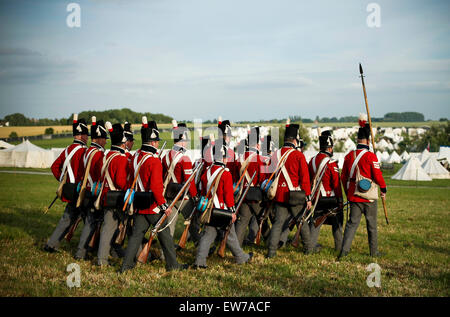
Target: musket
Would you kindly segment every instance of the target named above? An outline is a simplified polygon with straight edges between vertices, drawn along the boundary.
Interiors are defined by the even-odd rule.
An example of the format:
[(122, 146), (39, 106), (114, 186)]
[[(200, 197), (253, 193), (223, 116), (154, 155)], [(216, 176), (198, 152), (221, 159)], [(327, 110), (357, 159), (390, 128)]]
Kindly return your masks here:
[[(374, 137), (373, 133), (371, 120), (368, 103), (367, 98), (366, 90), (365, 87), (363, 71), (361, 63), (359, 65), (359, 69), (361, 77), (363, 90), (366, 108), (369, 124), (371, 136), (371, 138), (374, 154), (375, 152), (375, 146)], [(385, 199), (385, 197), (381, 196), (384, 211), (386, 223), (389, 224)]]
[(314, 214), (314, 211), (316, 207), (320, 196), (320, 192), (319, 191), (322, 184), (322, 180), (326, 170), (327, 170), (327, 166), (325, 166), (322, 170), (317, 181), (315, 182), (312, 193), (311, 198), (312, 196), (315, 200), (313, 205), (309, 212), (308, 216), (304, 217), (307, 211), (306, 205), (304, 206), (303, 211), (299, 220), (294, 218), (290, 223), (289, 225), (290, 229), (292, 224), (292, 226), (292, 230), (297, 222), (298, 222), (297, 227), (297, 231), (291, 244), (295, 247), (299, 247), (300, 235), (301, 229), (303, 224)]
[(259, 246), (260, 242), (262, 234), (262, 230), (264, 222), (268, 217), (271, 209), (272, 203), (272, 201), (271, 201), (269, 202), (268, 202), (264, 212), (259, 222), (259, 228), (255, 238), (255, 244)]
[(100, 235), (101, 225), (101, 223), (98, 223), (96, 227), (96, 229), (92, 236), (90, 241), (88, 245), (90, 248), (94, 248), (97, 243), (97, 241)]
[(341, 209), (339, 206), (328, 210), (325, 214), (319, 217), (314, 221), (314, 225), (316, 228), (322, 224), (323, 223), (324, 223), (327, 218), (332, 215), (335, 215), (346, 206), (349, 202), (346, 202)]
[(57, 194), (49, 206), (45, 209), (44, 210), (44, 214), (46, 214), (53, 205), (58, 198), (58, 196)]
[(81, 220), (81, 217), (79, 216), (76, 221), (70, 228), (66, 235), (65, 234), (65, 238), (69, 243), (74, 233), (76, 231), (77, 227)]
[[(225, 255), (226, 241), (227, 243), (228, 236), (232, 227), (233, 223), (231, 220), (230, 223), (227, 228), (223, 239), (218, 250), (218, 255), (223, 258)], [(236, 217), (242, 204), (246, 196), (251, 184), (253, 183), (254, 178), (256, 175), (256, 171), (255, 171), (246, 188), (241, 196), (236, 209), (235, 213)]]
[(158, 157), (159, 158), (160, 158), (163, 151), (166, 145), (167, 141), (164, 141), (164, 142), (159, 152)]
[[(148, 242), (144, 246), (141, 252), (138, 257), (138, 261), (142, 263), (146, 263), (152, 242), (167, 217), (165, 212), (158, 221), (151, 232)], [(172, 209), (180, 198), (188, 188), (191, 182), (194, 178), (196, 174), (200, 169), (203, 165), (203, 161), (195, 170), (188, 179), (178, 193), (168, 208), (168, 209)]]
[(189, 230), (191, 222), (197, 208), (197, 206), (194, 206), (194, 207), (188, 218), (184, 221), (185, 226), (184, 230), (180, 238), (178, 245), (181, 249), (184, 249), (186, 244)]

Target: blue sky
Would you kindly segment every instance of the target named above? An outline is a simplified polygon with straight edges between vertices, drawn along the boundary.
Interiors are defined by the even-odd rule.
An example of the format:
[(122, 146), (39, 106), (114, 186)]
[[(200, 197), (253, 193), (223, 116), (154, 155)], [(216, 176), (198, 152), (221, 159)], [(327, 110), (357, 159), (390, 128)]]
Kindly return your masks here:
[[(68, 1), (0, 1), (0, 117), (19, 111), (30, 117), (67, 117), (73, 112), (127, 107), (136, 111), (165, 113), (179, 120), (212, 119), (220, 115), (233, 121), (283, 118), (293, 114), (307, 118), (356, 115), (365, 109), (358, 69), (359, 61), (363, 64), (371, 116), (379, 117), (388, 112), (419, 111), (428, 119), (450, 117), (449, 1), (376, 1), (220, 0), (74, 1), (81, 6), (81, 28), (69, 28), (66, 24)], [(375, 1), (381, 8), (381, 28), (367, 27), (367, 5)]]

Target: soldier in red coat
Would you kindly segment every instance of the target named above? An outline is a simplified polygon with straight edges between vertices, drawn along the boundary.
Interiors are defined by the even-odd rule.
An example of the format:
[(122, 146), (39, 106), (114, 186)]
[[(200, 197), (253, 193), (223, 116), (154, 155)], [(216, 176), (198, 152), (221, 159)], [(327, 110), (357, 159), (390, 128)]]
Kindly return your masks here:
[(75, 207), (78, 196), (76, 192), (77, 186), (82, 179), (84, 171), (83, 156), (86, 149), (86, 144), (89, 134), (85, 119), (78, 119), (78, 114), (73, 114), (73, 133), (74, 139), (73, 143), (64, 150), (54, 162), (51, 167), (52, 172), (54, 176), (60, 183), (64, 183), (61, 197), (62, 201), (67, 202), (65, 210), (57, 226), (44, 247), (44, 250), (51, 253), (57, 250), (61, 241), (67, 233), (71, 226), (75, 224), (80, 216), (80, 209)]
[(252, 216), (259, 217), (262, 209), (262, 200), (263, 196), (260, 186), (265, 178), (264, 167), (264, 162), (262, 157), (259, 153), (260, 149), (260, 134), (259, 127), (252, 127), (248, 136), (248, 149), (244, 153), (243, 157), (237, 163), (240, 177), (244, 175), (239, 187), (242, 189), (248, 185), (252, 175), (256, 172), (255, 178), (254, 178), (248, 193), (241, 207), (238, 220), (236, 222), (236, 232), (240, 245), (242, 246), (246, 232)]
[[(322, 214), (319, 206), (322, 198), (326, 197), (330, 198), (335, 197), (337, 203), (336, 207), (341, 207), (341, 210), (334, 216), (327, 217), (326, 223), (331, 223), (335, 246), (335, 250), (339, 252), (342, 246), (343, 211), (342, 210), (343, 202), (339, 170), (337, 162), (332, 160), (333, 152), (333, 140), (330, 131), (323, 131), (319, 139), (320, 152), (309, 161), (309, 170), (311, 182), (323, 172), (322, 182), (317, 194), (320, 197), (316, 208), (314, 212), (316, 218)], [(311, 238), (311, 242), (310, 249), (318, 252), (317, 243), (321, 226), (315, 227), (314, 220), (310, 222)], [(325, 209), (323, 212), (327, 212)]]
[(125, 122), (124, 127), (124, 134), (127, 140), (126, 139), (125, 145), (126, 155), (129, 162), (131, 165), (131, 161), (133, 156), (131, 153), (134, 143), (134, 137), (132, 129), (131, 124), (127, 122)]
[(368, 236), (370, 255), (376, 257), (382, 255), (378, 252), (377, 237), (377, 199), (370, 200), (364, 198), (354, 193), (358, 185), (360, 193), (367, 189), (362, 188), (364, 184), (361, 181), (357, 184), (356, 176), (358, 171), (361, 176), (374, 182), (369, 187), (379, 185), (382, 197), (386, 196), (386, 184), (383, 177), (378, 160), (375, 154), (369, 150), (370, 127), (366, 123), (366, 118), (360, 118), (360, 127), (358, 131), (357, 149), (347, 154), (345, 158), (341, 178), (348, 201), (350, 201), (350, 215), (345, 228), (341, 253), (339, 255), (338, 259), (348, 255), (353, 239), (362, 216), (364, 214), (366, 221)]
[[(170, 205), (173, 200), (182, 186), (193, 173), (193, 165), (190, 157), (186, 152), (190, 142), (189, 131), (185, 123), (178, 124), (176, 120), (172, 120), (173, 128), (172, 134), (174, 145), (172, 149), (164, 154), (161, 159), (163, 167), (164, 191), (165, 197)], [(189, 217), (194, 207), (197, 194), (197, 190), (194, 179), (189, 186), (189, 188), (184, 198), (177, 201), (174, 212), (171, 215), (168, 220), (170, 224), (170, 234), (173, 237), (178, 216), (178, 212), (181, 212), (185, 218)], [(199, 223), (190, 225), (190, 233), (195, 242), (199, 240)]]
[[(217, 142), (213, 148), (213, 154), (214, 164), (209, 167), (203, 174), (201, 178), (201, 188), (202, 196), (206, 196), (216, 177), (220, 177), (217, 182), (217, 189), (214, 196), (208, 198), (213, 200), (213, 208), (228, 210), (232, 213), (231, 217), (233, 223), (236, 221), (236, 216), (235, 212), (233, 186), (233, 182), (231, 174), (226, 166), (228, 153), (227, 149), (221, 142)], [(194, 265), (194, 268), (207, 268), (206, 261), (211, 245), (217, 237), (219, 233), (223, 233), (223, 228), (214, 227), (208, 224), (205, 225), (203, 235), (201, 236)], [(242, 264), (250, 261), (254, 253), (246, 254), (240, 246), (236, 234), (234, 224), (233, 224), (230, 231), (227, 241), (227, 246), (231, 251), (237, 263)]]
[(233, 150), (230, 146), (231, 136), (231, 124), (229, 120), (222, 121), (222, 117), (219, 117), (218, 122), (218, 133), (219, 139), (223, 139), (223, 143), (227, 148), (227, 161), (226, 166), (229, 170), (232, 176), (233, 182), (238, 182), (239, 176), (238, 165), (235, 152)]
[(126, 156), (125, 147), (126, 138), (124, 134), (124, 130), (121, 124), (117, 123), (113, 125), (107, 121), (105, 125), (109, 132), (111, 140), (111, 149), (104, 158), (103, 167), (102, 183), (104, 183), (101, 199), (103, 208), (103, 223), (101, 228), (98, 255), (98, 265), (108, 265), (108, 257), (113, 246), (118, 254), (122, 251), (115, 244), (115, 238), (114, 236), (117, 231), (119, 221), (123, 221), (125, 216), (122, 210), (123, 196), (124, 192), (128, 187), (128, 181), (129, 167), (128, 160)]
[[(91, 132), (91, 145), (86, 151), (83, 157), (83, 163), (85, 171), (84, 177), (87, 177), (86, 192), (84, 200), (81, 204), (80, 208), (82, 211), (84, 222), (84, 226), (81, 234), (75, 259), (86, 259), (89, 242), (98, 226), (101, 224), (103, 211), (96, 211), (93, 205), (97, 195), (92, 195), (92, 188), (98, 187), (100, 180), (106, 142), (107, 138), (107, 133), (103, 119), (98, 121), (97, 121), (95, 116), (92, 117)], [(86, 170), (90, 161), (90, 166), (89, 171)]]
[[(300, 137), (298, 133), (299, 125), (295, 124), (289, 124), (286, 128), (283, 147), (272, 155), (271, 162), (271, 166), (276, 166), (286, 158), (284, 166), (281, 165), (276, 193), (274, 200), (273, 199), (275, 217), (268, 240), (268, 249), (267, 258), (271, 258), (276, 256), (276, 252), (280, 244), (280, 238), (289, 232), (289, 222), (292, 217), (296, 217), (303, 209), (305, 202), (307, 211), (311, 208), (311, 195), (310, 181), (307, 162), (302, 152), (295, 149), (299, 145)], [(301, 237), (305, 248), (304, 251), (308, 253), (308, 248), (310, 241), (309, 225), (302, 225), (301, 230)], [(306, 202), (300, 200), (295, 198), (301, 196), (300, 191), (304, 192)]]
[[(169, 217), (172, 211), (169, 207), (163, 195), (163, 171), (162, 164), (158, 156), (159, 136), (159, 132), (155, 121), (148, 122), (146, 117), (143, 117), (143, 122), (141, 130), (142, 144), (137, 160), (137, 164), (133, 170), (132, 176), (137, 177), (137, 183), (136, 192), (142, 193), (146, 193), (152, 198), (148, 200), (148, 204), (137, 204), (137, 197), (134, 202), (135, 214), (133, 230), (128, 242), (124, 260), (121, 268), (121, 272), (134, 268), (136, 264), (136, 257), (140, 252), (145, 234), (151, 225), (155, 225), (164, 213)], [(157, 236), (163, 252), (166, 263), (166, 270), (170, 271), (172, 270), (185, 269), (188, 267), (177, 262), (173, 240), (168, 227), (167, 218), (162, 225), (162, 229)], [(139, 168), (139, 175), (137, 173)]]

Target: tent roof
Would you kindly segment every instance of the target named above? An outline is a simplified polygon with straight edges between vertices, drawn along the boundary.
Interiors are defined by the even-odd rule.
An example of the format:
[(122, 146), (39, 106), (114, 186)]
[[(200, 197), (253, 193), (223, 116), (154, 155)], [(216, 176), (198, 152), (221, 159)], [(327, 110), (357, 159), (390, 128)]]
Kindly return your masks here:
[(420, 162), (417, 158), (413, 157), (406, 162), (403, 166), (395, 175), (391, 177), (392, 179), (401, 180), (425, 181), (431, 181), (432, 179), (431, 178), (425, 171), (421, 166)]
[(446, 178), (450, 177), (450, 173), (433, 157), (430, 156), (422, 165), (422, 167), (426, 172), (428, 174), (433, 178)]
[(14, 145), (8, 143), (2, 140), (0, 140), (0, 148), (4, 148), (6, 149), (14, 147)]
[(43, 152), (48, 151), (44, 149), (33, 144), (28, 140), (25, 140), (25, 141), (18, 145), (11, 148), (9, 148), (3, 151), (27, 152), (32, 151)]

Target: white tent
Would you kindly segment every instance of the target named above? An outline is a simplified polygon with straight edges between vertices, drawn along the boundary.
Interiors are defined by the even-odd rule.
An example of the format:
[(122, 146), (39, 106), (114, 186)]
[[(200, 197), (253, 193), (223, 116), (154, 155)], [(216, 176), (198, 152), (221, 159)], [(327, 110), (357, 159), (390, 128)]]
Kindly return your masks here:
[(384, 151), (383, 153), (382, 151), (381, 160), (380, 162), (386, 162), (387, 164), (389, 157), (389, 153), (386, 151)]
[(351, 139), (347, 139), (344, 144), (344, 151), (347, 152), (351, 151), (356, 149), (356, 145), (355, 144)]
[(382, 154), (378, 149), (376, 152), (376, 157), (377, 155), (378, 162), (381, 162), (382, 158)]
[(54, 160), (53, 152), (49, 150), (46, 150), (34, 145), (27, 140), (14, 147), (4, 150), (0, 150), (0, 166), (7, 167), (16, 167), (39, 168), (46, 168), (50, 167)]
[(418, 157), (419, 161), (422, 163), (424, 163), (428, 158), (429, 156), (430, 158), (430, 153), (426, 148)]
[(2, 140), (0, 140), (0, 149), (6, 149), (14, 147), (14, 145), (12, 145)]
[(401, 161), (402, 161), (400, 157), (397, 153), (398, 152), (393, 151), (387, 161), (387, 163), (401, 163)]
[(430, 181), (432, 180), (430, 176), (424, 171), (419, 160), (413, 157), (412, 157), (404, 165), (396, 174), (391, 177), (392, 179), (399, 180), (425, 181)]
[(442, 160), (447, 159), (448, 162), (450, 162), (450, 146), (440, 146), (439, 152), (438, 155), (437, 160)]
[(389, 148), (389, 144), (385, 139), (381, 139), (376, 145), (376, 148), (381, 150), (385, 150)]
[(450, 174), (435, 158), (431, 157), (429, 157), (422, 165), (422, 167), (428, 175), (432, 178), (444, 179), (445, 178), (450, 178)]
[(405, 150), (400, 156), (401, 160), (406, 162), (410, 157), (410, 154)]

